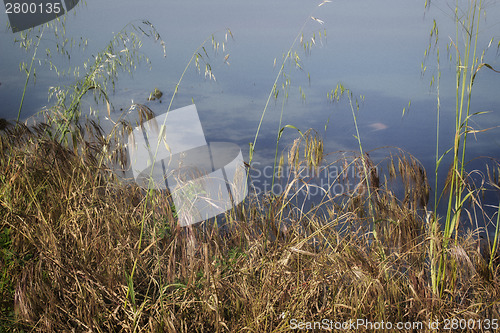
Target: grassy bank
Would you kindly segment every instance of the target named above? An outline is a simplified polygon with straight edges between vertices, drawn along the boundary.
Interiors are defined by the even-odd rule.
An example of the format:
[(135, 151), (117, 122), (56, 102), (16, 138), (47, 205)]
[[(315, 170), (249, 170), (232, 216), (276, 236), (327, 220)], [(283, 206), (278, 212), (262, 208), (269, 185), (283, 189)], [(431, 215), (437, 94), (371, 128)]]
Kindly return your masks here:
[[(337, 195), (314, 184), (314, 175), (321, 175), (328, 156), (319, 133), (313, 130), (303, 132), (282, 118), (291, 86), (291, 70), (302, 67), (296, 47), (309, 53), (317, 38), (304, 39), (303, 29), (309, 21), (324, 22), (310, 14), (284, 57), (264, 107), (249, 152), (250, 167), (270, 102), (282, 102), (274, 160), (274, 171), (283, 167), (288, 173), (283, 177), (273, 172), (272, 184), (280, 183), (281, 194), (249, 195), (244, 203), (219, 218), (184, 228), (179, 227), (171, 195), (125, 181), (108, 166), (127, 163), (124, 139), (134, 126), (120, 118), (108, 135), (96, 123), (81, 118), (81, 102), (88, 93), (106, 105), (109, 117), (112, 107), (108, 94), (121, 70), (131, 73), (140, 59), (140, 35), (163, 42), (150, 21), (141, 21), (149, 32), (131, 25), (137, 36), (122, 29), (99, 55), (85, 63), (86, 72), (71, 86), (50, 89), (56, 105), (47, 114), (47, 123), (32, 127), (0, 121), (0, 289), (1, 303), (0, 332), (284, 332), (296, 329), (339, 329), (339, 324), (347, 331), (371, 331), (383, 322), (388, 330), (415, 331), (459, 330), (484, 331), (497, 329), (500, 324), (500, 291), (498, 243), (500, 232), (500, 207), (485, 207), (481, 201), (485, 191), (499, 191), (500, 163), (492, 159), (484, 163), (484, 170), (467, 170), (466, 153), (467, 136), (485, 131), (474, 129), (469, 121), (482, 113), (471, 108), (473, 85), (480, 70), (496, 70), (479, 55), (478, 26), (485, 12), (481, 1), (472, 1), (466, 5), (456, 4), (454, 18), (457, 34), (447, 46), (456, 74), (455, 124), (453, 145), (440, 151), (440, 61), (437, 23), (432, 27), (427, 55), (435, 54), (437, 69), (431, 83), (437, 94), (435, 170), (427, 170), (411, 155), (396, 148), (387, 151), (385, 160), (374, 162), (367, 153), (358, 127), (359, 103), (351, 91), (340, 84), (326, 96), (334, 104), (347, 100), (354, 124), (358, 152), (342, 153), (336, 161), (342, 171), (329, 180), (329, 185), (345, 189)], [(233, 33), (227, 28), (223, 44), (209, 37), (194, 51), (173, 91), (169, 111), (187, 70), (193, 66), (208, 79), (214, 79), (206, 48), (223, 49)], [(149, 108), (135, 103), (129, 110), (138, 112), (139, 124), (155, 117)], [(283, 151), (281, 139), (284, 130), (297, 131), (297, 139)], [(466, 229), (468, 225), (488, 227), (496, 236), (482, 239), (479, 228)], [(438, 170), (448, 163), (448, 179), (438, 182)], [(302, 198), (313, 192), (322, 194), (319, 200), (305, 204)], [(427, 172), (435, 174), (433, 189), (428, 185)]]
[[(320, 209), (303, 210), (289, 200), (293, 186), (287, 196), (250, 199), (236, 212), (228, 213), (224, 222), (198, 224), (193, 230), (195, 246), (187, 241), (186, 230), (177, 227), (167, 195), (155, 191), (147, 202), (143, 191), (134, 185), (123, 184), (118, 177), (99, 163), (104, 141), (79, 141), (80, 150), (77, 154), (49, 138), (43, 126), (32, 128), (8, 126), (0, 135), (0, 158), (1, 270), (2, 327), (4, 331), (33, 332), (63, 331), (126, 332), (204, 332), (215, 331), (285, 332), (294, 327), (294, 323), (327, 320), (338, 322), (360, 319), (372, 322), (422, 322), (425, 330), (428, 322), (456, 319), (479, 320), (499, 318), (500, 281), (497, 258), (489, 268), (488, 250), (481, 253), (477, 239), (471, 234), (460, 234), (451, 246), (433, 250), (446, 253), (454, 273), (442, 278), (444, 294), (433, 293), (429, 257), (432, 244), (442, 244), (443, 233), (432, 229), (421, 204), (426, 202), (426, 174), (417, 161), (407, 154), (400, 153), (388, 159), (388, 182), (381, 181), (382, 174), (373, 173), (369, 182), (361, 182), (357, 190), (336, 199), (325, 197)], [(404, 195), (398, 198), (390, 188), (397, 182), (404, 187)], [(350, 162), (361, 167), (372, 162), (358, 158)], [(374, 242), (371, 221), (375, 221), (378, 238)], [(367, 193), (372, 193), (370, 210), (367, 201)], [(288, 182), (300, 182), (299, 173)], [(135, 275), (129, 277), (135, 262)]]

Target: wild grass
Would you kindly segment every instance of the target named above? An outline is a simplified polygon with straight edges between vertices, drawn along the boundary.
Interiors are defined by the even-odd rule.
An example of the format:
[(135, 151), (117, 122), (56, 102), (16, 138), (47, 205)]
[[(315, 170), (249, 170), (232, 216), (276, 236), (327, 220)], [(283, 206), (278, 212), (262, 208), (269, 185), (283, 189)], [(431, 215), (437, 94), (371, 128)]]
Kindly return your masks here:
[[(498, 248), (499, 215), (490, 219), (497, 231), (493, 239), (480, 242), (477, 231), (470, 231), (457, 222), (464, 211), (472, 221), (476, 215), (466, 207), (481, 207), (480, 195), (486, 186), (473, 186), (472, 173), (464, 169), (465, 136), (471, 132), (467, 122), (471, 114), (458, 103), (457, 132), (449, 184), (442, 194), (451, 202), (443, 231), (436, 213), (428, 210), (431, 193), (425, 168), (411, 154), (396, 149), (388, 151), (386, 160), (374, 162), (365, 150), (357, 127), (358, 106), (352, 94), (342, 86), (331, 94), (331, 100), (339, 101), (341, 95), (347, 95), (355, 127), (359, 152), (343, 152), (331, 163), (319, 133), (313, 130), (299, 131), (299, 137), (278, 157), (278, 145), (285, 128), (299, 129), (279, 122), (274, 164), (283, 192), (261, 196), (251, 193), (244, 203), (220, 217), (185, 228), (180, 228), (169, 193), (145, 189), (121, 179), (109, 165), (114, 164), (127, 165), (123, 139), (130, 131), (132, 125), (120, 119), (110, 133), (105, 134), (95, 121), (77, 122), (80, 100), (88, 91), (97, 90), (92, 83), (103, 64), (115, 74), (120, 62), (114, 62), (112, 42), (73, 92), (59, 92), (57, 120), (31, 127), (3, 122), (0, 137), (0, 261), (1, 330), (19, 332), (84, 331), (101, 332), (219, 332), (226, 331), (277, 332), (290, 331), (293, 322), (344, 323), (360, 319), (371, 322), (414, 322), (413, 330), (434, 331), (428, 323), (438, 321), (441, 329), (447, 320), (464, 320), (476, 332), (488, 319), (492, 330), (499, 317), (500, 278)], [(250, 151), (251, 163), (262, 123), (271, 98), (278, 95), (277, 82), (284, 76), (283, 91), (286, 98), (290, 80), (283, 74), (287, 60), (300, 66), (300, 59), (292, 49), (299, 39), (307, 52), (310, 44), (302, 43), (302, 28), (284, 59), (265, 106)], [(354, 176), (342, 171), (329, 181), (330, 186), (340, 185), (344, 190), (338, 194), (313, 183), (333, 163), (340, 165), (342, 170), (356, 170)], [(484, 179), (496, 192), (499, 188), (499, 163), (495, 162)], [(464, 100), (469, 100), (475, 72), (461, 73), (467, 67), (459, 60), (457, 78), (469, 77)], [(207, 55), (203, 42), (190, 59), (184, 73), (193, 61), (199, 71)], [(136, 104), (130, 107), (139, 114), (139, 124), (155, 116), (147, 106)], [(320, 193), (320, 199), (311, 202), (304, 199), (314, 192)], [(205, 61), (205, 75), (214, 78), (210, 65)], [(183, 77), (183, 73), (172, 95), (171, 106)], [(101, 77), (94, 83), (104, 87), (106, 77)], [(356, 331), (371, 331), (368, 326), (358, 326)], [(442, 159), (437, 149), (436, 158), (437, 168)], [(217, 50), (218, 44), (212, 38), (212, 46)]]
[[(144, 190), (133, 184), (124, 183), (98, 160), (104, 141), (79, 141), (81, 149), (76, 153), (48, 136), (43, 125), (33, 128), (9, 126), (0, 135), (0, 180), (2, 225), (2, 325), (11, 331), (180, 332), (233, 331), (289, 331), (291, 318), (301, 321), (319, 321), (326, 319), (341, 322), (362, 318), (371, 321), (428, 321), (449, 318), (477, 319), (498, 318), (499, 276), (497, 256), (491, 265), (479, 250), (476, 238), (471, 234), (461, 234), (447, 252), (449, 257), (460, 264), (453, 278), (455, 287), (447, 292), (450, 297), (440, 297), (432, 291), (429, 256), (430, 243), (442, 244), (444, 233), (432, 231), (427, 215), (420, 208), (428, 199), (428, 185), (422, 166), (410, 155), (400, 152), (387, 159), (387, 166), (380, 164), (368, 183), (364, 178), (363, 165), (373, 165), (369, 158), (354, 154), (340, 162), (358, 166), (361, 185), (335, 198), (325, 195), (321, 203), (308, 211), (293, 201), (294, 183), (302, 181), (300, 172), (292, 174), (284, 193), (267, 201), (253, 196), (236, 212), (228, 212), (224, 220), (208, 221), (194, 226), (193, 231), (197, 246), (193, 255), (189, 255), (186, 230), (178, 227), (168, 196), (155, 191), (147, 201)], [(307, 153), (296, 155), (298, 145), (304, 149), (312, 146), (302, 139), (289, 154), (293, 166), (307, 168)], [(373, 239), (369, 225), (374, 217), (380, 246), (372, 246)], [(371, 202), (377, 209), (369, 210), (366, 184), (371, 184)], [(381, 182), (384, 169), (389, 178)], [(135, 275), (128, 275), (135, 263)], [(312, 185), (306, 183), (305, 190), (311, 190)]]
[[(498, 72), (484, 60), (486, 52), (493, 42), (493, 38), (481, 53), (479, 44), (482, 18), (486, 16), (486, 4), (480, 0), (474, 0), (464, 3), (457, 1), (454, 8), (453, 19), (455, 23), (455, 37), (451, 38), (447, 46), (450, 60), (453, 64), (456, 72), (455, 83), (455, 127), (453, 145), (443, 153), (439, 151), (441, 106), (440, 95), (440, 55), (438, 26), (435, 20), (430, 34), (431, 40), (426, 55), (433, 46), (436, 52), (437, 70), (437, 78), (432, 77), (431, 84), (436, 86), (437, 100), (436, 152), (435, 159), (435, 186), (434, 213), (432, 217), (433, 229), (437, 231), (439, 227), (439, 217), (436, 213), (442, 199), (446, 208), (446, 212), (443, 223), (444, 227), (444, 243), (439, 245), (447, 249), (452, 243), (457, 241), (459, 225), (465, 220), (474, 223), (475, 219), (470, 217), (478, 208), (483, 214), (483, 209), (477, 197), (481, 189), (474, 186), (471, 177), (477, 170), (467, 171), (466, 166), (468, 161), (466, 160), (467, 140), (470, 135), (489, 130), (476, 130), (469, 124), (472, 119), (486, 112), (480, 111), (474, 112), (472, 106), (473, 88), (478, 72), (482, 69), (488, 69)], [(433, 291), (443, 296), (445, 290), (454, 288), (453, 281), (450, 285), (445, 283), (445, 275), (454, 275), (458, 268), (453, 260), (449, 260), (447, 251), (435, 251), (436, 244), (431, 244), (431, 250)], [(445, 184), (445, 188), (439, 194), (438, 185), (438, 172), (445, 158), (451, 157), (451, 164)], [(495, 239), (498, 239), (498, 228), (496, 228)], [(470, 202), (473, 212), (467, 208)], [(489, 216), (485, 218), (487, 229)], [(425, 2), (426, 9), (431, 2)], [(451, 272), (448, 268), (451, 263)]]

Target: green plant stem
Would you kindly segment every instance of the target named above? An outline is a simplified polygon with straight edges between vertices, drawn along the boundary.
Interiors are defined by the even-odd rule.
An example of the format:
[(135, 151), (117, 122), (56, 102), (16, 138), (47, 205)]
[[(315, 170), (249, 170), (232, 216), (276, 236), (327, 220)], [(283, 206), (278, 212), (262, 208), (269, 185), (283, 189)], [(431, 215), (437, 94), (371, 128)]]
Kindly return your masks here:
[[(348, 94), (350, 108), (352, 112), (356, 133), (356, 138), (358, 142), (363, 170), (367, 189), (368, 197), (368, 204), (373, 225), (372, 232), (375, 240), (378, 244), (379, 240), (378, 235), (376, 229), (376, 221), (375, 210), (372, 203), (371, 190), (370, 188), (371, 186), (368, 175), (368, 167), (367, 167), (364, 153), (361, 141), (358, 124), (357, 123), (357, 117), (353, 106), (352, 97), (352, 92), (349, 91)], [(384, 256), (384, 251), (381, 249), (380, 253)], [(358, 105), (355, 109), (359, 109)]]
[[(490, 271), (493, 271), (493, 260), (495, 256), (497, 250), (499, 234), (500, 232), (500, 201), (499, 204), (497, 213), (497, 217), (496, 226), (495, 232), (493, 245), (490, 251), (491, 253), (488, 268), (489, 266)], [(486, 238), (489, 239), (489, 238), (490, 237)]]
[(273, 167), (273, 171), (271, 187), (271, 192), (274, 186), (274, 185), (276, 170), (277, 160), (278, 156), (279, 142), (281, 137), (282, 131), (282, 122), (285, 105), (287, 92), (288, 88), (288, 84), (285, 89), (285, 92), (282, 103), (280, 115), (277, 138), (276, 143), (275, 154)]
[[(431, 284), (433, 293), (437, 294), (438, 289), (437, 278), (438, 271), (436, 269), (437, 251), (436, 242), (439, 228), (437, 215), (438, 201), (437, 189), (434, 196), (434, 211), (430, 219), (430, 232), (431, 236), (430, 241), (430, 248), (431, 270)], [(438, 188), (438, 172), (440, 161), (439, 149), (440, 127), (440, 77), (441, 73), (440, 68), (440, 60), (439, 49), (437, 49), (437, 105), (436, 138), (435, 170), (435, 189)]]
[(17, 122), (19, 122), (22, 109), (29, 79), (31, 75), (33, 64), (36, 57), (37, 52), (39, 44), (42, 38), (45, 27), (45, 25), (43, 25), (40, 35), (38, 38), (36, 46), (32, 57), (31, 60), (30, 66), (28, 71), (27, 74), (23, 91), (17, 117), (16, 120), (16, 128), (17, 126)]
[[(285, 56), (282, 62), (280, 69), (277, 74), (274, 81), (272, 88), (270, 91), (263, 110), (260, 119), (254, 138), (253, 143), (250, 144), (249, 165), (252, 162), (256, 144), (265, 115), (272, 97), (276, 93), (277, 85), (278, 81), (284, 70), (286, 63), (292, 54), (292, 50), (302, 34), (305, 27), (314, 12), (314, 9), (307, 17), (307, 18), (299, 30)], [(318, 7), (322, 5), (320, 4)]]
[[(470, 110), (472, 94), (472, 89), (475, 77), (477, 44), (479, 36), (478, 26), (480, 21), (482, 5), (482, 1), (473, 0), (469, 5), (463, 24), (458, 16), (459, 3), (457, 0), (455, 10), (456, 36), (458, 41), (460, 29), (463, 29), (466, 34), (464, 51), (462, 57), (457, 45), (452, 41), (452, 45), (455, 47), (456, 65), (456, 110), (455, 135), (453, 147), (453, 161), (449, 186), (450, 186), (447, 207), (444, 233), (443, 238), (443, 251), (439, 265), (438, 276), (436, 280), (433, 284), (433, 288), (437, 289), (437, 285), (445, 279), (447, 258), (446, 250), (454, 232), (459, 226), (462, 209), (465, 202), (472, 193), (470, 192), (464, 196), (465, 187), (464, 183), (465, 167), (465, 156), (468, 131), (468, 122), (470, 118)], [(442, 295), (446, 286), (442, 283), (440, 293)], [(457, 234), (455, 231), (455, 242), (457, 242)], [(456, 269), (452, 269), (453, 276)], [(453, 289), (453, 285), (447, 288)]]

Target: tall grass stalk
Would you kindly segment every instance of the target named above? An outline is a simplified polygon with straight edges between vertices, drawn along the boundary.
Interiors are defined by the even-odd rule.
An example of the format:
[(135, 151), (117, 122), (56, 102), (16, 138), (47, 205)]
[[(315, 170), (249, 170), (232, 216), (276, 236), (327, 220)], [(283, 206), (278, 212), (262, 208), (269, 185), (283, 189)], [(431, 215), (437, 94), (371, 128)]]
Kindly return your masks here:
[[(434, 214), (431, 227), (434, 235), (431, 239), (430, 245), (432, 288), (434, 293), (442, 295), (446, 288), (453, 290), (454, 279), (451, 280), (452, 285), (447, 286), (443, 282), (447, 273), (456, 274), (456, 263), (448, 263), (448, 249), (451, 241), (457, 242), (458, 231), (464, 206), (474, 195), (474, 191), (466, 186), (465, 178), (469, 175), (465, 172), (467, 139), (469, 133), (476, 133), (469, 126), (470, 118), (483, 112), (471, 113), (472, 91), (477, 72), (484, 66), (493, 69), (490, 65), (483, 63), (484, 51), (481, 57), (477, 56), (479, 33), (479, 26), (484, 9), (482, 0), (473, 0), (468, 3), (461, 17), (460, 1), (456, 2), (454, 15), (456, 40), (451, 39), (449, 46), (455, 53), (456, 86), (455, 93), (455, 128), (453, 146), (441, 155), (439, 151), (440, 135), (440, 102), (439, 87), (440, 83), (439, 48), (437, 48), (438, 77), (437, 82), (437, 111), (435, 184), (437, 190), (438, 178), (438, 171), (443, 158), (452, 151), (452, 163), (446, 184), (446, 189), (448, 193), (446, 205), (446, 213), (444, 225), (442, 251), (439, 255), (436, 249), (435, 238), (438, 226), (437, 212), (440, 200), (436, 189), (434, 201)], [(435, 20), (430, 36), (435, 38), (436, 45), (438, 40), (438, 32)], [(458, 43), (463, 36), (463, 47)], [(447, 271), (448, 264), (451, 264), (451, 271)], [(426, 3), (426, 7), (431, 4)]]
[[(451, 169), (451, 177), (449, 180), (449, 191), (444, 230), (443, 251), (437, 272), (438, 276), (435, 280), (434, 291), (438, 293), (438, 284), (440, 288), (439, 292), (441, 296), (446, 288), (453, 286), (445, 286), (442, 282), (445, 278), (447, 257), (446, 250), (453, 234), (458, 228), (463, 205), (467, 197), (471, 195), (471, 191), (464, 196), (464, 183), (463, 179), (464, 173), (465, 155), (466, 141), (468, 130), (467, 126), (470, 112), (470, 103), (473, 81), (473, 73), (475, 69), (476, 53), (478, 34), (478, 28), (475, 24), (476, 16), (478, 26), (481, 12), (481, 5), (482, 1), (479, 1), (479, 9), (476, 15), (477, 5), (477, 1), (472, 1), (467, 9), (465, 19), (462, 23), (458, 16), (459, 4), (457, 0), (455, 11), (456, 35), (457, 41), (463, 26), (466, 31), (465, 42), (463, 56), (454, 41), (451, 42), (455, 49), (456, 73), (456, 83), (455, 136), (453, 148), (453, 161)], [(462, 148), (462, 154), (459, 153)], [(456, 266), (452, 269), (455, 270)]]
[(45, 29), (45, 23), (42, 28), (39, 36), (37, 36), (37, 43), (34, 50), (30, 65), (28, 70), (26, 70), (26, 78), (20, 103), (18, 113), (16, 120), (16, 126), (20, 119), (22, 109), (26, 92), (28, 83), (32, 72), (33, 66), (34, 61), (36, 57), (37, 51)]
[[(292, 52), (298, 41), (302, 41), (303, 31), (310, 19), (311, 19), (322, 24), (323, 22), (313, 16), (314, 11), (325, 4), (332, 1), (324, 0), (309, 14), (295, 37), (282, 61), (280, 68), (275, 78), (272, 88), (269, 93), (257, 127), (253, 142), (250, 143), (249, 156), (249, 165), (253, 161), (254, 153), (256, 145), (264, 119), (267, 110), (270, 102), (273, 97), (277, 97), (279, 92), (278, 87), (278, 82), (284, 71), (287, 62), (293, 57), (296, 64), (298, 64), (299, 59), (297, 54)], [(281, 123), (281, 117), (280, 119), (280, 125)]]
[[(282, 102), (280, 116), (276, 141), (275, 153), (273, 165), (273, 172), (271, 186), (272, 189), (274, 185), (276, 172), (275, 172), (277, 165), (278, 161), (278, 157), (279, 143), (284, 130), (285, 130), (285, 127), (282, 127), (283, 116), (284, 112), (285, 105), (287, 98), (289, 86), (288, 84), (289, 80), (287, 80), (286, 79), (284, 91), (285, 89), (284, 96)], [(297, 129), (300, 133), (301, 133), (299, 129)]]
[[(372, 219), (372, 227), (371, 231), (378, 246), (380, 245), (376, 227), (377, 219), (376, 209), (373, 201), (373, 197), (371, 180), (369, 176), (370, 171), (367, 164), (367, 158), (364, 151), (359, 131), (356, 112), (359, 112), (359, 100), (353, 96), (352, 92), (341, 84), (338, 84), (335, 89), (328, 93), (327, 97), (332, 101), (339, 101), (342, 96), (346, 94), (349, 102), (349, 106), (352, 114), (356, 134), (354, 136), (357, 140), (361, 161), (364, 180), (360, 178), (360, 184), (365, 184), (367, 192), (368, 204), (370, 215)], [(383, 249), (380, 252), (383, 258), (385, 255)], [(364, 96), (359, 96), (362, 101)]]
[[(434, 187), (435, 191), (434, 198), (434, 216), (428, 213), (428, 222), (430, 226), (429, 256), (431, 261), (430, 265), (431, 275), (431, 282), (432, 288), (435, 293), (437, 292), (437, 259), (438, 261), (437, 248), (438, 232), (440, 228), (437, 216), (438, 198), (438, 170), (441, 159), (439, 158), (440, 128), (441, 107), (440, 98), (440, 82), (441, 76), (439, 47), (436, 51), (437, 55), (437, 69), (436, 92), (436, 141), (435, 164), (435, 178)], [(436, 21), (434, 21), (434, 26), (430, 36), (435, 36), (436, 44), (438, 40), (438, 30), (436, 25)]]
[[(56, 42), (58, 54), (69, 56), (68, 47), (72, 47), (75, 43), (72, 38), (70, 41), (66, 37), (66, 31), (65, 26), (66, 16), (62, 17), (59, 17), (47, 23), (42, 24), (38, 29), (31, 28), (26, 31), (21, 31), (18, 40), (17, 33), (13, 41), (20, 43), (20, 47), (28, 52), (33, 44), (33, 39), (36, 38), (36, 42), (30, 64), (28, 69), (23, 61), (20, 64), (20, 70), (26, 72), (26, 78), (16, 121), (17, 124), (20, 120), (28, 83), (31, 77), (34, 76), (34, 84), (36, 81), (36, 71), (33, 67), (35, 59), (37, 59), (37, 52), (46, 28), (52, 28), (54, 33), (52, 37)], [(51, 60), (52, 55), (51, 48), (46, 48), (46, 59), (39, 58), (38, 61), (41, 66), (42, 62), (49, 64), (51, 70), (53, 70), (59, 76), (62, 74)], [(80, 40), (86, 44), (86, 41)], [(31, 37), (34, 33), (35, 37)]]
[(494, 238), (490, 253), (491, 253), (489, 262), (488, 266), (491, 271), (493, 270), (493, 263), (497, 249), (498, 245), (498, 241), (500, 234), (500, 201), (498, 205), (496, 224)]

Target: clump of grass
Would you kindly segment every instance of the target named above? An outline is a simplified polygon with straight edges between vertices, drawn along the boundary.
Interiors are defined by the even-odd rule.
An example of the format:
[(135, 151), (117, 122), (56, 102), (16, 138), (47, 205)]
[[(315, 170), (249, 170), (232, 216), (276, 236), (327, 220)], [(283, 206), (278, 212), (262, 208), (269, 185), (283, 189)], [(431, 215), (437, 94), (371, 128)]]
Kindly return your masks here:
[[(417, 161), (403, 153), (388, 159), (390, 179), (372, 191), (372, 203), (377, 206), (375, 219), (379, 235), (379, 246), (374, 248), (366, 222), (372, 220), (371, 211), (363, 204), (368, 198), (368, 191), (344, 193), (340, 201), (325, 197), (320, 209), (307, 210), (290, 199), (294, 190), (292, 184), (283, 194), (266, 201), (252, 196), (237, 212), (228, 212), (224, 218), (195, 225), (192, 230), (197, 246), (190, 256), (186, 230), (179, 228), (167, 194), (156, 192), (147, 200), (143, 189), (121, 181), (99, 161), (100, 142), (79, 141), (78, 154), (46, 136), (43, 126), (28, 128), (20, 125), (17, 129), (11, 125), (0, 136), (0, 185), (3, 240), (1, 262), (4, 274), (2, 291), (3, 307), (2, 322), (13, 330), (48, 331), (172, 331), (187, 332), (220, 331), (287, 331), (291, 326), (291, 319), (302, 321), (320, 321), (325, 318), (341, 322), (360, 318), (371, 321), (419, 321), (423, 323), (457, 316), (466, 319), (496, 318), (499, 314), (498, 265), (489, 270), (488, 263), (477, 249), (475, 238), (465, 233), (449, 251), (449, 256), (462, 265), (454, 277), (455, 288), (449, 291), (451, 297), (439, 298), (432, 291), (428, 256), (430, 237), (444, 237), (430, 232), (426, 216), (416, 208), (425, 189), (426, 180)], [(396, 181), (404, 185), (402, 193), (393, 188)], [(359, 158), (345, 163), (369, 164)], [(380, 256), (380, 246), (385, 250), (385, 257)]]
[[(439, 218), (436, 213), (442, 198), (446, 207), (446, 213), (444, 217), (444, 244), (431, 244), (432, 276), (433, 291), (443, 296), (445, 290), (454, 288), (453, 279), (451, 284), (445, 284), (446, 275), (454, 275), (457, 269), (456, 264), (453, 260), (448, 260), (448, 248), (456, 243), (460, 226), (463, 221), (475, 222), (467, 208), (468, 202), (482, 210), (477, 200), (477, 190), (469, 181), (470, 177), (475, 171), (468, 172), (466, 168), (467, 162), (466, 158), (467, 142), (468, 136), (486, 130), (474, 130), (468, 122), (473, 118), (485, 112), (474, 112), (471, 104), (473, 88), (477, 73), (482, 69), (489, 69), (499, 73), (491, 65), (485, 62), (484, 57), (487, 50), (493, 42), (493, 37), (480, 55), (480, 23), (486, 14), (484, 1), (474, 0), (463, 4), (457, 1), (452, 18), (456, 26), (455, 37), (451, 38), (447, 46), (450, 55), (450, 59), (456, 71), (455, 84), (455, 120), (453, 145), (444, 153), (439, 151), (441, 102), (440, 97), (440, 55), (438, 26), (435, 20), (431, 30), (429, 46), (425, 53), (427, 57), (432, 48), (436, 50), (437, 72), (437, 77), (432, 77), (431, 86), (436, 85), (437, 101), (437, 112), (435, 170), (435, 187), (434, 210), (432, 221), (433, 225), (432, 229), (439, 233)], [(444, 157), (449, 154), (452, 160), (445, 186), (440, 192), (438, 188), (438, 172)], [(436, 252), (435, 246), (442, 246), (444, 251)], [(425, 8), (429, 7), (432, 3), (425, 1)], [(425, 71), (423, 63), (421, 68)]]

